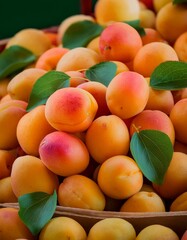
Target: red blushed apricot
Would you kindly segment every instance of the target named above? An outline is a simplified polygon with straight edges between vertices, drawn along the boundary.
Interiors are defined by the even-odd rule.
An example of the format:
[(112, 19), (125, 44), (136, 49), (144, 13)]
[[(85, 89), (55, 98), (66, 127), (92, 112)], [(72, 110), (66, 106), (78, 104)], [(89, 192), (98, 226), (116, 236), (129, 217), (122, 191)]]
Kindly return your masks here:
[(93, 95), (93, 96), (96, 100), (98, 105), (98, 109), (95, 118), (96, 118), (103, 115), (109, 115), (110, 113), (109, 109), (106, 102), (106, 93), (107, 87), (103, 84), (99, 82), (89, 81), (90, 82), (83, 83), (77, 86), (79, 88), (83, 89), (87, 91), (91, 94)]
[(123, 22), (115, 22), (110, 24), (102, 31), (102, 32), (100, 36), (99, 43), (99, 47), (101, 54), (105, 60), (110, 60), (126, 62), (133, 60), (133, 59), (139, 50), (142, 46), (142, 41), (140, 36), (136, 30), (128, 24)]
[(11, 176), (11, 181), (12, 189), (17, 198), (18, 197), (25, 194), (38, 191), (45, 192), (49, 194), (51, 194), (56, 190), (58, 189), (59, 183), (58, 176), (49, 170), (43, 163), (40, 158), (35, 157), (30, 155), (24, 155), (26, 156), (17, 157), (12, 166)]
[(17, 126), (17, 137), (19, 144), (24, 151), (26, 153), (35, 156), (39, 156), (39, 146), (42, 139), (48, 134), (56, 130), (48, 123), (48, 122), (45, 117), (45, 105), (40, 105), (25, 114), (20, 120)]
[(87, 130), (86, 133), (85, 138), (85, 142), (87, 147), (90, 154), (96, 162), (101, 163), (108, 159), (110, 157), (117, 155), (122, 154), (126, 155), (127, 154), (129, 150), (130, 140), (128, 128), (122, 119), (115, 115), (110, 115), (106, 116), (101, 116), (95, 119)]
[(59, 185), (58, 194), (58, 199), (59, 205), (69, 207), (88, 209), (103, 211), (105, 207), (105, 197), (103, 193), (100, 189), (96, 182), (85, 176), (81, 175), (73, 175), (65, 178), (61, 184)]
[(74, 135), (65, 132), (57, 131), (56, 131), (45, 136), (43, 140), (41, 141), (39, 149), (39, 152), (41, 160), (47, 168), (58, 175), (65, 176), (67, 176), (80, 173), (86, 169), (89, 163), (89, 154), (87, 149), (85, 145), (79, 138)]
[(111, 113), (116, 115), (123, 119), (131, 118), (132, 117), (143, 111), (147, 103), (149, 95), (149, 86), (146, 80), (141, 74), (131, 71), (126, 71), (128, 72), (124, 72), (120, 73), (113, 78), (108, 86), (106, 93), (106, 99), (108, 107)]
[(61, 131), (74, 132), (78, 132), (86, 130), (90, 125), (93, 120), (94, 119), (98, 109), (98, 105), (95, 99), (90, 93), (85, 90), (80, 88), (69, 87), (67, 88), (63, 88), (56, 91), (49, 97), (46, 103), (45, 114), (47, 121), (56, 129)]
[(23, 238), (31, 240), (36, 240), (36, 237), (34, 237), (26, 226), (21, 220), (18, 214), (18, 209), (14, 208), (6, 207), (8, 208), (1, 208), (0, 211), (0, 239), (5, 240), (15, 239), (19, 239)]
[(60, 47), (54, 47), (50, 49), (49, 49), (42, 54), (38, 59), (35, 65), (35, 69), (36, 68), (42, 69), (48, 71), (55, 69), (58, 62), (63, 55), (69, 51), (69, 49)]
[(25, 101), (17, 100), (9, 100), (11, 101), (6, 101), (0, 104), (0, 149), (7, 150), (9, 150), (15, 148), (19, 145), (18, 142), (16, 134), (16, 131), (19, 120), (26, 114), (26, 110), (27, 104)]
[(98, 184), (102, 191), (108, 196), (112, 198), (119, 199), (125, 199), (130, 197), (136, 193), (142, 188), (143, 182), (143, 175), (141, 171), (135, 161), (130, 157), (123, 155), (116, 155), (104, 161), (101, 165), (98, 172), (98, 179), (97, 177)]
[(170, 118), (172, 122), (175, 129), (176, 136), (176, 140), (177, 140), (185, 144), (187, 144), (187, 109), (187, 98), (186, 98), (179, 100), (173, 107), (170, 113)]
[(175, 130), (171, 120), (170, 119), (168, 115), (163, 112), (159, 110), (145, 110), (143, 111), (134, 117), (130, 125), (130, 135), (132, 136), (134, 132), (136, 132), (138, 128), (139, 131), (148, 129), (157, 130), (161, 131), (168, 135), (168, 136), (170, 139), (172, 144), (174, 144), (175, 138)]

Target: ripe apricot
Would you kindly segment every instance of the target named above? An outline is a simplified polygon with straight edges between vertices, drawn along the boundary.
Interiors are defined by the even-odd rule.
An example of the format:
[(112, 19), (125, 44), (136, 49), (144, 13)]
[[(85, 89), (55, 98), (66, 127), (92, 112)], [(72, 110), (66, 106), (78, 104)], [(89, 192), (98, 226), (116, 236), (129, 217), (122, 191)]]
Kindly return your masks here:
[(26, 110), (27, 104), (25, 101), (19, 100), (9, 100), (11, 101), (6, 101), (2, 103), (0, 103), (0, 149), (5, 150), (9, 150), (17, 147), (18, 146), (18, 142), (16, 134), (17, 125), (20, 119), (26, 114)]
[(91, 94), (92, 94), (95, 99), (96, 100), (98, 105), (98, 109), (95, 118), (96, 118), (103, 115), (109, 115), (110, 113), (109, 109), (106, 102), (106, 93), (107, 87), (103, 84), (99, 82), (93, 81), (89, 81), (78, 85), (77, 87), (83, 89), (87, 91)]
[(0, 203), (10, 203), (17, 202), (18, 200), (14, 193), (12, 189), (11, 182), (11, 177), (9, 176), (10, 177), (6, 177), (2, 179), (0, 179)]
[(28, 102), (34, 83), (47, 72), (48, 71), (46, 71), (42, 69), (38, 69), (33, 67), (34, 68), (30, 68), (22, 70), (22, 71), (14, 76), (9, 83), (7, 87), (8, 94), (10, 95), (12, 99), (22, 100), (23, 101)]
[(8, 208), (0, 208), (0, 239), (5, 240), (24, 238), (27, 238), (31, 240), (37, 239), (34, 237), (24, 223), (23, 223), (18, 214), (18, 209), (10, 207), (6, 207)]
[(141, 74), (145, 77), (150, 77), (153, 72), (157, 66), (163, 62), (168, 61), (177, 61), (179, 60), (177, 54), (173, 48), (169, 44), (162, 42), (152, 42), (143, 46), (138, 52), (135, 57), (133, 61), (133, 65), (134, 71), (135, 71)]
[(78, 85), (89, 81), (86, 77), (85, 79), (85, 76), (83, 72), (79, 71), (68, 71), (64, 73), (67, 74), (70, 78), (70, 87), (77, 87)]
[(55, 91), (48, 99), (46, 103), (45, 114), (47, 121), (56, 129), (62, 131), (73, 132), (77, 132), (86, 130), (94, 119), (98, 109), (98, 105), (95, 99), (90, 93), (85, 90), (80, 88), (69, 87), (67, 88), (63, 88)]
[[(156, 26), (155, 26), (157, 30), (162, 36), (163, 38), (171, 44), (173, 44), (176, 40), (182, 33), (186, 31), (187, 27), (187, 8), (186, 4), (174, 4), (171, 2), (169, 2), (161, 8), (159, 12), (157, 13), (156, 22)], [(172, 28), (172, 32), (171, 30)]]
[(187, 154), (180, 152), (174, 152), (173, 155), (172, 159), (164, 177), (164, 180), (162, 184), (160, 185), (153, 183), (153, 186), (155, 190), (161, 197), (169, 199), (174, 199), (180, 195), (181, 194), (187, 191), (187, 186), (186, 181), (187, 183), (187, 177), (186, 173), (187, 169), (187, 163), (186, 165), (187, 159)]
[(105, 60), (121, 61), (126, 63), (127, 62), (132, 61), (135, 56), (142, 46), (142, 42), (141, 38), (139, 34), (133, 27), (126, 23), (122, 22), (115, 22), (110, 24), (104, 29), (100, 35), (99, 43), (99, 47), (101, 54)]
[(140, 9), (138, 0), (122, 0), (124, 1), (118, 0), (98, 0), (95, 5), (94, 9), (94, 13), (96, 20), (96, 22), (100, 24), (105, 26), (111, 23), (112, 22), (123, 21), (127, 21), (139, 19), (139, 15)]
[(44, 227), (39, 234), (39, 240), (54, 239), (70, 239), (81, 240), (85, 240), (87, 239), (87, 235), (86, 232), (80, 223), (72, 218), (63, 216), (58, 216), (54, 217), (44, 226)]
[(144, 27), (145, 35), (142, 35), (141, 37), (143, 45), (153, 42), (165, 42), (164, 38), (163, 38), (157, 30), (153, 28), (147, 28), (149, 27), (145, 28)]
[(121, 212), (164, 212), (166, 211), (164, 203), (160, 196), (157, 193), (153, 192), (152, 192), (141, 191), (136, 193), (125, 201), (123, 204), (120, 209)]
[(17, 126), (17, 128), (16, 133), (19, 144), (25, 153), (31, 155), (35, 156), (39, 156), (39, 146), (42, 139), (48, 134), (56, 130), (49, 124), (45, 117), (45, 105), (40, 105), (25, 114), (20, 120)]
[(170, 114), (170, 118), (172, 122), (175, 129), (176, 140), (177, 140), (185, 144), (187, 144), (187, 124), (186, 126), (187, 118), (187, 98), (185, 98), (175, 103), (175, 104), (171, 110)]
[(58, 190), (59, 181), (57, 175), (50, 171), (42, 162), (38, 157), (36, 157), (29, 155), (24, 155), (24, 156), (17, 157), (12, 166), (11, 177), (11, 183), (14, 194), (18, 197), (22, 195), (27, 193), (41, 191), (41, 192), (45, 192), (49, 194), (52, 194), (54, 190)]
[(69, 176), (71, 175), (80, 173), (84, 171), (87, 167), (89, 163), (89, 153), (84, 143), (77, 137), (71, 134), (64, 132), (60, 131), (56, 131), (46, 135), (41, 142), (39, 148), (39, 153), (41, 160), (48, 169), (49, 169), (56, 174), (62, 176)]
[(114, 63), (115, 63), (117, 67), (116, 74), (117, 76), (117, 74), (125, 71), (129, 71), (129, 70), (128, 66), (124, 63), (120, 61), (110, 61)]
[(0, 179), (2, 179), (6, 177), (10, 176), (12, 165), (17, 156), (16, 150), (1, 150), (0, 148), (0, 170), (1, 168), (0, 175)]
[(101, 58), (99, 54), (93, 50), (85, 47), (78, 47), (71, 49), (65, 54), (61, 57), (57, 64), (56, 69), (58, 71), (66, 72), (69, 71), (77, 71), (75, 70), (81, 71), (85, 70), (96, 64), (100, 63), (101, 62)]
[(45, 33), (41, 30), (33, 28), (26, 28), (17, 32), (14, 36), (10, 38), (6, 45), (6, 48), (8, 48), (11, 46), (15, 45), (19, 45), (29, 50), (38, 57), (39, 56), (51, 47), (51, 42)]
[(187, 31), (183, 33), (176, 39), (176, 40), (173, 47), (174, 47), (175, 50), (178, 56), (180, 61), (187, 62)]
[(161, 8), (167, 4), (168, 3), (173, 1), (171, 0), (153, 0), (153, 7), (155, 12), (158, 13)]
[(169, 240), (179, 240), (179, 238), (177, 234), (172, 230), (172, 228), (159, 224), (152, 224), (148, 226), (143, 228), (139, 233), (136, 238), (136, 240), (145, 240), (143, 239), (156, 240), (160, 239)]
[(144, 28), (153, 28), (153, 29), (155, 28), (156, 16), (156, 15), (154, 11), (150, 9), (142, 9), (144, 10), (140, 10), (140, 18), (139, 16), (140, 22), (140, 26)]
[(101, 165), (98, 172), (98, 179), (97, 177), (98, 184), (102, 191), (108, 196), (117, 199), (124, 199), (128, 198), (133, 195), (140, 190), (143, 184), (143, 175), (141, 171), (134, 160), (130, 157), (123, 155), (116, 155), (104, 161)]
[(95, 161), (99, 163), (102, 163), (110, 157), (117, 155), (123, 154), (125, 155), (127, 154), (129, 150), (130, 140), (128, 128), (122, 119), (115, 115), (111, 115), (105, 116), (105, 115), (99, 117), (95, 119), (87, 130), (86, 133), (85, 138), (85, 142), (89, 152)]
[(168, 136), (170, 139), (172, 144), (174, 144), (175, 138), (175, 130), (171, 120), (167, 114), (159, 110), (144, 110), (133, 118), (130, 125), (130, 135), (132, 136), (134, 132), (143, 130), (147, 129), (158, 130), (163, 132), (168, 135)]
[(0, 85), (0, 101), (7, 93), (8, 95), (7, 88), (7, 87), (10, 81), (10, 79), (6, 78), (2, 79), (1, 78)]
[(127, 240), (135, 240), (136, 236), (136, 232), (135, 229), (131, 223), (126, 220), (121, 218), (109, 217), (101, 220), (100, 220), (92, 226), (88, 233), (88, 235), (87, 240), (101, 240), (105, 239), (116, 240), (116, 239), (121, 240), (125, 238)]
[(176, 198), (174, 199), (170, 206), (170, 211), (187, 211), (187, 191), (181, 194)]
[(68, 207), (79, 208), (96, 210), (103, 211), (105, 207), (105, 197), (103, 193), (100, 189), (96, 182), (91, 179), (88, 177), (81, 175), (73, 175), (66, 177), (59, 186), (58, 193), (58, 199), (59, 205)]
[(54, 47), (47, 50), (41, 55), (40, 56), (37, 60), (35, 66), (35, 68), (43, 69), (47, 71), (49, 71), (57, 68), (56, 67), (56, 66), (61, 57), (67, 52), (69, 51), (69, 49), (60, 47)]
[(140, 74), (132, 71), (126, 71), (128, 72), (124, 72), (120, 73), (113, 78), (108, 86), (106, 93), (106, 98), (107, 104), (111, 113), (116, 115), (123, 119), (127, 119), (132, 117), (141, 112), (145, 107), (147, 103), (149, 95), (149, 86), (147, 82), (144, 77)]

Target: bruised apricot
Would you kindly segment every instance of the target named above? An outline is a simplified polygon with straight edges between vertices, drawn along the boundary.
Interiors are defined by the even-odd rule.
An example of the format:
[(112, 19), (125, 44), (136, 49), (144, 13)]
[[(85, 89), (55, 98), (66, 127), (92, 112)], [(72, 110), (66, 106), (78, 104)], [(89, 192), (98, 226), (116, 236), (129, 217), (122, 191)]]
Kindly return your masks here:
[(98, 109), (98, 105), (95, 99), (90, 93), (85, 90), (80, 88), (69, 87), (67, 88), (63, 88), (55, 91), (48, 99), (46, 103), (45, 114), (47, 121), (56, 129), (62, 131), (73, 132), (77, 132), (86, 130), (94, 119)]

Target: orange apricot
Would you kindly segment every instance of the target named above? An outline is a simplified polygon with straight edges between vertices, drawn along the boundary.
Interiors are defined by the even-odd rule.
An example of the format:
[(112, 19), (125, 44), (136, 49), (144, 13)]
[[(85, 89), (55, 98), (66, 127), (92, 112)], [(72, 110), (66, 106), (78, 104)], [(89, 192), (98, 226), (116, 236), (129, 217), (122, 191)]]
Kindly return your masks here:
[(55, 131), (55, 130), (48, 122), (45, 117), (45, 105), (40, 105), (25, 114), (20, 120), (17, 126), (17, 133), (16, 133), (19, 144), (25, 153), (31, 155), (35, 156), (39, 156), (39, 146), (41, 141), (45, 136), (51, 132)]
[(171, 120), (167, 114), (159, 110), (144, 110), (133, 118), (130, 125), (130, 135), (132, 136), (134, 132), (143, 130), (148, 129), (156, 130), (161, 131), (168, 135), (168, 136), (170, 139), (172, 144), (174, 144), (175, 138), (175, 130)]
[(9, 176), (10, 177), (6, 177), (2, 179), (0, 179), (0, 203), (10, 203), (17, 202), (18, 200), (14, 193), (12, 189), (11, 182), (11, 177)]
[(115, 115), (109, 115), (107, 116), (103, 115), (95, 119), (87, 130), (86, 133), (85, 138), (85, 142), (89, 152), (95, 161), (99, 163), (102, 163), (110, 157), (117, 155), (123, 154), (125, 155), (127, 154), (129, 150), (130, 140), (128, 128), (122, 119)]
[(181, 194), (187, 191), (187, 186), (186, 181), (187, 183), (187, 177), (186, 173), (187, 169), (187, 154), (180, 152), (174, 152), (173, 155), (172, 159), (164, 177), (164, 180), (162, 184), (160, 185), (153, 183), (153, 186), (156, 192), (163, 198), (169, 199), (173, 199), (173, 200)]
[(37, 60), (35, 66), (35, 68), (43, 69), (47, 71), (53, 70), (56, 69), (56, 66), (58, 62), (63, 55), (69, 51), (69, 49), (60, 47), (54, 47), (47, 50), (41, 55), (40, 56)]
[(180, 61), (187, 62), (187, 31), (183, 33), (176, 39), (176, 40), (173, 47), (174, 47), (175, 50), (178, 56)]
[(149, 86), (146, 80), (141, 74), (131, 71), (128, 71), (120, 73), (113, 78), (109, 84), (106, 93), (106, 98), (107, 104), (111, 113), (116, 115), (123, 119), (131, 118), (132, 117), (141, 112), (145, 107), (147, 103), (149, 95)]
[(74, 174), (78, 174), (84, 171), (87, 167), (89, 163), (89, 153), (84, 143), (79, 138), (74, 135), (64, 132), (60, 131), (56, 131), (54, 132), (46, 135), (41, 142), (39, 148), (39, 152), (41, 160), (46, 167), (56, 174), (62, 176), (69, 176)]
[(177, 61), (179, 60), (177, 54), (173, 48), (169, 44), (162, 42), (151, 42), (143, 46), (138, 52), (135, 57), (133, 61), (133, 65), (134, 71), (135, 71), (141, 74), (145, 77), (150, 77), (153, 72), (157, 66), (163, 62), (168, 61)]
[(170, 211), (187, 211), (187, 191), (181, 194), (176, 198), (173, 200), (170, 206)]
[(6, 94), (7, 96), (8, 91), (7, 93), (7, 87), (10, 81), (10, 79), (6, 78), (2, 79), (1, 78), (0, 85), (0, 101)]
[(126, 23), (122, 22), (115, 22), (110, 24), (104, 29), (100, 35), (99, 46), (100, 51), (102, 56), (103, 56), (104, 60), (108, 60), (121, 61), (126, 63), (127, 62), (131, 61), (135, 56), (142, 46), (142, 42), (141, 38), (139, 34), (133, 27)]
[(149, 27), (145, 28), (144, 27), (145, 33), (146, 34), (141, 36), (141, 37), (143, 45), (153, 42), (165, 42), (165, 41), (158, 31), (157, 30), (153, 28), (147, 28)]
[(114, 63), (115, 63), (117, 67), (116, 74), (117, 76), (117, 74), (125, 71), (129, 71), (129, 70), (128, 66), (124, 63), (120, 61), (110, 61)]
[(125, 199), (130, 197), (136, 193), (139, 192), (143, 184), (143, 175), (141, 171), (136, 163), (131, 157), (123, 155), (116, 155), (110, 158), (109, 158), (102, 163), (99, 169), (98, 174), (98, 179), (97, 177), (98, 184), (101, 189), (105, 194), (106, 195), (112, 198), (119, 199)]
[(84, 83), (90, 81), (86, 78), (85, 77), (85, 76), (83, 72), (79, 71), (68, 71), (64, 73), (67, 74), (70, 78), (70, 87), (77, 87), (79, 84)]
[(186, 126), (187, 118), (187, 98), (184, 98), (175, 103), (175, 104), (171, 110), (170, 114), (170, 118), (172, 122), (175, 129), (176, 139), (177, 140), (185, 144), (187, 144), (187, 124)]
[(153, 28), (153, 29), (155, 28), (156, 16), (156, 15), (154, 11), (150, 9), (144, 9), (140, 11), (140, 17), (139, 15), (140, 22), (140, 26), (144, 28)]
[(104, 210), (105, 206), (105, 197), (96, 182), (92, 180), (88, 177), (81, 175), (73, 175), (66, 177), (63, 181), (59, 186), (58, 193), (58, 199), (59, 205), (68, 207), (79, 208), (97, 210), (101, 211)]
[(77, 132), (86, 130), (89, 126), (95, 117), (98, 107), (97, 101), (95, 99), (90, 93), (85, 90), (80, 88), (69, 87), (67, 88), (63, 88), (56, 91), (49, 97), (46, 103), (45, 114), (47, 121), (56, 129), (62, 131), (73, 132)]
[(106, 102), (106, 93), (107, 87), (103, 84), (99, 82), (93, 81), (89, 81), (78, 85), (77, 87), (85, 90), (89, 92), (89, 93), (93, 95), (93, 96), (96, 100), (98, 105), (98, 109), (95, 118), (96, 118), (103, 115), (109, 115), (110, 113), (109, 109)]

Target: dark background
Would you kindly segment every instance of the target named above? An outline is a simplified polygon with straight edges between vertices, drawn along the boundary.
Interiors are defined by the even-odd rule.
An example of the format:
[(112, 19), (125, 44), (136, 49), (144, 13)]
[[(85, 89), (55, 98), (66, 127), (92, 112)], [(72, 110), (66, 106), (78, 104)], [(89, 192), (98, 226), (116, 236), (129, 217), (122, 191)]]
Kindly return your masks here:
[[(37, 28), (41, 29), (50, 27), (57, 26), (66, 18), (72, 15), (81, 13), (80, 0), (33, 0), (29, 1), (17, 0), (0, 0), (0, 39), (5, 39), (13, 36), (17, 32), (22, 29), (27, 28)], [(92, 3), (92, 10), (96, 1), (93, 0)]]

